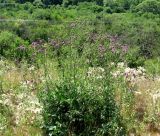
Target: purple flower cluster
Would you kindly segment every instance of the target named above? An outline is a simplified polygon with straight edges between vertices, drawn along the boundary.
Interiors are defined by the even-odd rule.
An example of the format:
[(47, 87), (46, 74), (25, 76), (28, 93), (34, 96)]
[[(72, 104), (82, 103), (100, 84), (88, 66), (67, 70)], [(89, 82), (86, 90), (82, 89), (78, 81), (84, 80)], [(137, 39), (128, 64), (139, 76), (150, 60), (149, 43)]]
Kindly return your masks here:
[(39, 48), (40, 47), (45, 43), (44, 40), (40, 39), (37, 40), (33, 42), (32, 41), (31, 47), (35, 48)]
[(106, 49), (104, 45), (100, 44), (98, 48), (100, 56), (103, 57), (106, 51)]
[(52, 40), (49, 41), (49, 44), (56, 49), (60, 48), (60, 45), (58, 41), (52, 39)]
[(26, 49), (26, 47), (24, 45), (20, 45), (17, 49), (21, 51), (27, 50)]
[(95, 33), (91, 33), (88, 38), (90, 43), (95, 43), (97, 39), (97, 34)]
[(110, 46), (110, 49), (112, 53), (115, 53), (116, 51), (116, 47), (114, 46)]
[(55, 48), (53, 49), (58, 49), (63, 46), (68, 44), (70, 43), (66, 40), (59, 40), (49, 39), (49, 45), (51, 45), (51, 47)]
[(122, 47), (121, 45), (122, 51), (122, 52), (127, 53), (129, 48), (128, 45), (123, 45)]
[(116, 35), (114, 36), (108, 36), (108, 37), (110, 41), (110, 43), (114, 44), (118, 42), (119, 41), (119, 37)]
[(120, 42), (120, 38), (116, 35), (117, 36), (108, 36), (110, 43), (110, 49), (112, 53), (121, 52), (119, 53), (126, 54), (128, 52), (129, 48), (130, 47), (126, 44), (122, 45)]
[(45, 45), (45, 41), (41, 39), (39, 39), (37, 40), (33, 42), (32, 41), (31, 48), (35, 49), (35, 52), (40, 53), (44, 53), (45, 52), (45, 48), (47, 48), (43, 45)]

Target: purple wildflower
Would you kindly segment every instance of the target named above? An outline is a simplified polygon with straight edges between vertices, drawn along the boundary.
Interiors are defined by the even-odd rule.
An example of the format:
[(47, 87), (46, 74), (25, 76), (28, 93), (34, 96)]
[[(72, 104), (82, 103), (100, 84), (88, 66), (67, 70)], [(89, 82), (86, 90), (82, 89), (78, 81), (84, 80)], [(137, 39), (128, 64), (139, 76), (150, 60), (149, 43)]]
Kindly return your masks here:
[(26, 49), (27, 48), (23, 45), (20, 45), (17, 49), (21, 50), (22, 51)]
[(40, 45), (44, 44), (44, 40), (40, 39), (37, 40), (39, 41), (37, 41), (39, 45)]
[(111, 49), (112, 53), (115, 53), (117, 51), (115, 50), (117, 49), (113, 48)]
[(41, 49), (43, 48), (40, 49), (36, 52), (40, 53), (44, 53), (45, 51), (45, 49)]
[(34, 48), (41, 46), (45, 43), (44, 42), (42, 39), (39, 39), (37, 40), (33, 42), (32, 42), (31, 46)]
[(58, 49), (60, 46), (59, 42), (55, 40), (50, 40), (49, 42), (51, 46), (55, 48), (56, 49)]
[(34, 41), (34, 43), (33, 41), (31, 45), (33, 48), (37, 48), (35, 47), (39, 46), (38, 42)]
[(114, 46), (110, 46), (111, 52), (114, 53), (116, 52), (116, 47)]
[(128, 45), (123, 45), (122, 47), (122, 51), (125, 53), (129, 52), (128, 51)]
[(102, 45), (99, 45), (98, 50), (99, 48), (99, 53), (101, 54), (105, 53), (106, 49), (104, 46), (105, 45), (100, 44)]
[(50, 45), (52, 46), (54, 46), (58, 43), (54, 40), (50, 40)]
[(118, 36), (116, 34), (115, 36), (111, 36), (110, 38), (110, 42), (113, 43), (117, 43), (118, 39)]

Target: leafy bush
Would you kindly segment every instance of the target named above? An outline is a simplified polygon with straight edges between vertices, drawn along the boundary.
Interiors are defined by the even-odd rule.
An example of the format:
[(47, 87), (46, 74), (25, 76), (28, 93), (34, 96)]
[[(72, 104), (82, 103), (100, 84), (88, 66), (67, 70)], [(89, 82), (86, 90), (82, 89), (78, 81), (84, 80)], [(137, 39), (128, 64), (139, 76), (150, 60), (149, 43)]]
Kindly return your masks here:
[(112, 9), (109, 7), (105, 7), (104, 10), (104, 12), (108, 13), (112, 13)]
[(136, 10), (143, 13), (148, 12), (150, 12), (156, 14), (160, 14), (160, 2), (156, 0), (146, 0), (144, 1), (138, 5), (136, 6)]
[(34, 0), (33, 5), (37, 7), (43, 7), (43, 4), (41, 0)]
[(127, 62), (129, 67), (132, 68), (136, 68), (140, 66), (143, 66), (145, 61), (144, 57), (140, 56), (139, 53), (140, 52), (138, 48), (134, 48), (136, 49), (129, 50), (131, 51), (127, 54), (126, 59)]
[[(62, 61), (60, 68), (63, 74), (59, 76), (62, 78), (55, 83), (48, 81), (46, 85), (46, 90), (42, 94), (41, 99), (43, 100), (44, 108), (43, 112), (44, 122), (44, 132), (48, 135), (54, 136), (73, 135), (106, 135), (110, 136), (115, 135), (125, 135), (125, 128), (120, 117), (119, 109), (115, 100), (115, 93), (112, 81), (112, 77), (110, 71), (110, 67), (107, 66), (110, 60), (109, 56), (105, 57), (103, 62), (99, 62), (101, 59), (99, 53), (103, 54), (103, 47), (101, 46), (97, 49), (96, 45), (85, 47), (84, 49), (78, 50), (75, 48), (79, 48), (74, 44), (80, 44), (84, 39), (80, 39), (79, 43), (74, 43), (71, 47), (67, 46), (62, 46), (61, 50), (63, 53), (59, 56)], [(84, 61), (93, 61), (92, 64), (96, 67), (90, 67), (90, 62), (84, 63)], [(101, 68), (104, 61), (106, 64), (106, 69)], [(73, 68), (72, 70), (69, 68)]]
[(17, 53), (17, 50), (19, 46), (27, 44), (21, 39), (21, 38), (14, 34), (10, 32), (6, 31), (2, 31), (0, 34), (0, 55), (11, 58), (16, 57), (22, 53), (21, 51)]
[(30, 32), (34, 32), (35, 33), (31, 35), (30, 40), (33, 41), (38, 40), (36, 39), (41, 39), (48, 40), (49, 36), (50, 37), (49, 33), (51, 32), (46, 30), (48, 29), (44, 28), (38, 28), (40, 27), (36, 28), (35, 29), (30, 31)]
[(93, 2), (89, 4), (95, 3), (97, 5), (103, 6), (103, 0), (63, 0), (63, 3), (64, 7), (68, 7), (70, 5), (76, 5), (80, 3), (82, 3), (85, 2), (83, 3), (89, 2)]
[(104, 8), (103, 7), (98, 5), (95, 3), (84, 2), (82, 3), (78, 3), (77, 9), (80, 10), (84, 10), (82, 9), (87, 10), (91, 10), (91, 12), (93, 12), (97, 13), (103, 11)]
[(38, 19), (42, 19), (51, 20), (51, 12), (50, 11), (46, 9), (47, 10), (43, 9), (37, 9), (33, 12), (32, 16), (33, 14), (33, 18)]
[(111, 0), (104, 0), (104, 6), (107, 7), (111, 8), (112, 12), (114, 12), (119, 13), (124, 12), (124, 8), (119, 2)]
[(148, 73), (154, 75), (152, 76), (160, 75), (160, 59), (159, 58), (155, 58), (155, 59), (146, 60), (145, 63), (145, 67)]
[(85, 80), (79, 80), (73, 81), (73, 79), (66, 79), (58, 84), (50, 86), (48, 92), (45, 97), (44, 102), (44, 114), (43, 112), (45, 124), (44, 129), (46, 134), (49, 135), (59, 136), (62, 135), (120, 135), (124, 134), (124, 129), (120, 121), (120, 117), (113, 96), (113, 90), (109, 83), (110, 82), (106, 82), (98, 96), (98, 90), (92, 86), (88, 85)]
[(46, 5), (57, 5), (57, 4), (61, 5), (63, 0), (42, 0), (42, 2)]
[(33, 12), (34, 8), (33, 4), (29, 3), (31, 2), (25, 2), (27, 3), (23, 4), (23, 9), (29, 11), (31, 14)]

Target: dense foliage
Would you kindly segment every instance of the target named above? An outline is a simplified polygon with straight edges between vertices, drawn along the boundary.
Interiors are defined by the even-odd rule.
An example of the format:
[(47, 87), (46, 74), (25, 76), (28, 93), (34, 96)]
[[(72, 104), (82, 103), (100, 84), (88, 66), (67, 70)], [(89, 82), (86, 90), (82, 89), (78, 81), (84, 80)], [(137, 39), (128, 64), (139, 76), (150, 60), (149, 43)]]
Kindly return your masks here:
[[(45, 135), (54, 136), (79, 135), (86, 136), (84, 135), (119, 136), (126, 135), (136, 127), (129, 124), (134, 124), (141, 115), (136, 115), (136, 113), (130, 113), (134, 108), (134, 92), (137, 87), (133, 84), (132, 80), (136, 79), (138, 75), (144, 76), (145, 70), (141, 67), (146, 67), (148, 74), (157, 75), (160, 73), (159, 67), (160, 45), (160, 0), (41, 0), (0, 0), (1, 13), (0, 18), (0, 59), (9, 61), (13, 63), (15, 71), (29, 71), (30, 75), (24, 74), (17, 78), (17, 81), (23, 77), (26, 82), (21, 85), (12, 86), (20, 92), (28, 90), (38, 94), (39, 100), (43, 106), (43, 121), (42, 128)], [(3, 122), (5, 122), (5, 117), (3, 111), (10, 113), (12, 109), (6, 108), (0, 100), (0, 103), (0, 117), (3, 116)], [(4, 88), (5, 84), (0, 80), (0, 96), (3, 90), (12, 90)], [(0, 73), (0, 79), (4, 78), (3, 73), (8, 72), (11, 68), (7, 67), (4, 71)], [(10, 65), (0, 61), (0, 66)], [(16, 102), (11, 102), (16, 108)], [(26, 80), (32, 77), (30, 81)], [(20, 96), (18, 100), (24, 97)], [(35, 80), (32, 76), (36, 77)]]
[(81, 82), (80, 79), (70, 81), (73, 79), (65, 79), (62, 82), (49, 89), (46, 99), (43, 98), (45, 103), (44, 108), (44, 116), (45, 124), (44, 128), (47, 135), (71, 135), (69, 134), (79, 135), (125, 135), (124, 127), (123, 126), (120, 117), (118, 108), (116, 106), (114, 99), (114, 93), (112, 89), (107, 81), (100, 86), (105, 89), (100, 90), (102, 92), (97, 92), (98, 88), (92, 84), (85, 83), (83, 78)]
[[(159, 2), (159, 0), (150, 0), (152, 1), (146, 0), (1, 0), (0, 2), (3, 3), (18, 3), (16, 2), (23, 4), (21, 3), (25, 3), (29, 2), (32, 3), (36, 5), (47, 5), (45, 6), (52, 5), (62, 5), (62, 4), (66, 6), (73, 5), (77, 5), (78, 3), (85, 2), (93, 2), (97, 4), (102, 6), (106, 6), (110, 8), (119, 11), (117, 10), (124, 11), (122, 10), (127, 10), (131, 9), (140, 4), (141, 6), (137, 6), (140, 8), (142, 6), (145, 8), (146, 6), (146, 8), (150, 6), (154, 8), (158, 8)], [(154, 6), (156, 7), (153, 7)]]

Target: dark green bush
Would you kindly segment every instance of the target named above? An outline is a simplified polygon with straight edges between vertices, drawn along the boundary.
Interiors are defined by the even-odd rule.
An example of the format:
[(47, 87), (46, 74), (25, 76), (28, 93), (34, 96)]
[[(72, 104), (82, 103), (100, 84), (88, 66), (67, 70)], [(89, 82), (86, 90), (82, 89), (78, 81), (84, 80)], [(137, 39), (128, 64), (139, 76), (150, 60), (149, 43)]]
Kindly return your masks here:
[(50, 10), (46, 9), (47, 10), (43, 9), (36, 9), (33, 13), (32, 15), (34, 19), (41, 19), (39, 20), (43, 19), (47, 20), (51, 20), (51, 14)]
[(102, 6), (94, 5), (91, 7), (91, 10), (94, 12), (99, 12), (103, 11), (103, 7)]
[(49, 89), (46, 94), (43, 98), (45, 97), (44, 102), (44, 114), (43, 112), (44, 118), (44, 130), (46, 134), (51, 136), (78, 135), (76, 136), (99, 135), (103, 136), (107, 135), (110, 136), (117, 135), (121, 136), (125, 134), (123, 126), (120, 119), (119, 112), (114, 99), (114, 93), (113, 89), (107, 81), (101, 87), (103, 88), (100, 93), (95, 87), (91, 86), (84, 81), (79, 79), (75, 81), (72, 79), (66, 79), (58, 84), (49, 86)]
[(125, 10), (123, 6), (122, 6), (120, 2), (111, 0), (104, 0), (104, 5), (105, 7), (109, 7), (110, 8), (112, 12), (119, 13), (126, 11)]
[(158, 75), (159, 77), (160, 73), (160, 59), (159, 58), (155, 58), (153, 59), (149, 59), (145, 61), (145, 65), (146, 71), (150, 74), (154, 76), (152, 77), (156, 77)]
[(156, 0), (146, 0), (144, 1), (138, 5), (137, 5), (136, 9), (137, 11), (142, 13), (149, 12), (156, 14), (160, 14), (160, 1)]
[(46, 5), (57, 5), (57, 4), (61, 5), (63, 0), (42, 0), (42, 2)]
[(29, 32), (33, 32), (35, 33), (31, 35), (30, 40), (33, 41), (37, 40), (38, 39), (43, 39), (47, 41), (50, 36), (49, 32), (50, 34), (50, 31), (46, 31), (48, 30), (46, 28), (42, 28), (38, 27), (39, 28), (35, 28), (34, 31), (32, 30)]
[(44, 6), (41, 0), (34, 0), (33, 5), (39, 8)]
[(31, 14), (33, 12), (34, 8), (33, 4), (29, 3), (31, 2), (25, 2), (27, 3), (23, 4), (23, 9), (29, 11)]
[(104, 10), (104, 12), (108, 13), (112, 13), (112, 9), (109, 7), (105, 7)]
[[(25, 48), (25, 47), (26, 42), (16, 35), (10, 32), (6, 31), (2, 31), (0, 34), (0, 55), (4, 56), (5, 57), (11, 58), (22, 57), (20, 54), (23, 52), (21, 51), (17, 52), (18, 48), (20, 47)], [(24, 47), (22, 47), (23, 45)]]
[(126, 58), (126, 62), (127, 62), (129, 67), (132, 68), (136, 68), (140, 66), (144, 66), (144, 64), (145, 60), (143, 56), (139, 55), (140, 51), (140, 49), (136, 48), (135, 48), (131, 50), (130, 51), (127, 55)]

